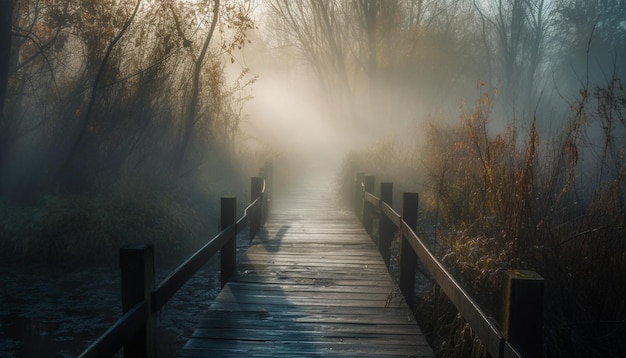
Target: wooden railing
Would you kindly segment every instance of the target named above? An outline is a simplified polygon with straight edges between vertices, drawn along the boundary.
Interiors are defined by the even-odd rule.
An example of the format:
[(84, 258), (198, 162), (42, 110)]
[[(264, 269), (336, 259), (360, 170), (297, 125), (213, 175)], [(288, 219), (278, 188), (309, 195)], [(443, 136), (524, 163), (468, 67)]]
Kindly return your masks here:
[(271, 196), (270, 190), (273, 173), (273, 167), (269, 164), (260, 170), (259, 177), (251, 177), (251, 193), (252, 203), (245, 209), (242, 217), (236, 219), (236, 198), (232, 196), (221, 196), (220, 232), (179, 266), (154, 289), (154, 249), (152, 244), (138, 244), (120, 248), (120, 257), (123, 315), (105, 332), (78, 357), (112, 357), (123, 347), (125, 357), (156, 357), (156, 315), (176, 292), (211, 258), (220, 250), (221, 287), (223, 287), (236, 269), (236, 250), (237, 234), (242, 233), (248, 224), (250, 241), (252, 240), (267, 218)]
[(390, 245), (397, 232), (401, 234), (399, 262), (399, 276), (398, 285), (407, 302), (412, 305), (416, 297), (414, 289), (417, 257), (435, 283), (438, 284), (476, 334), (492, 357), (542, 357), (542, 335), (544, 279), (534, 272), (517, 270), (507, 272), (504, 277), (501, 325), (496, 324), (481, 308), (430, 251), (423, 240), (416, 234), (419, 194), (403, 192), (402, 214), (398, 214), (392, 207), (393, 183), (380, 183), (380, 198), (374, 195), (375, 178), (357, 172), (354, 189), (354, 208), (367, 232), (373, 234), (373, 220), (379, 219), (378, 243), (380, 252), (388, 266), (390, 261)]

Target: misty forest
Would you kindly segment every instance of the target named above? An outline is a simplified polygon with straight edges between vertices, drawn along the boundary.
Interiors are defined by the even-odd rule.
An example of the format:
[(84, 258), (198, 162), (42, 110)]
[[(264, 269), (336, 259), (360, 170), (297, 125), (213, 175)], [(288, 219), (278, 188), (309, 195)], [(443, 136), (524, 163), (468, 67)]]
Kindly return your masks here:
[[(375, 175), (377, 181), (393, 182), (396, 196), (406, 190), (420, 193), (418, 230), (440, 261), (488, 313), (498, 316), (503, 272), (510, 269), (533, 270), (545, 279), (543, 350), (546, 357), (626, 357), (626, 89), (626, 1), (615, 0), (0, 0), (0, 356), (77, 356), (120, 316), (118, 249), (126, 244), (154, 242), (157, 276), (177, 265), (219, 230), (219, 195), (236, 195), (240, 212), (250, 201), (249, 180), (264, 163), (273, 162), (278, 183), (312, 172), (332, 175), (338, 206), (352, 200), (355, 172)], [(481, 344), (440, 289), (422, 276), (414, 313), (437, 357), (488, 356)], [(215, 289), (193, 288), (193, 280), (175, 302), (159, 318), (159, 356), (174, 356), (198, 323), (193, 319), (219, 291), (219, 263), (210, 262), (197, 280), (215, 283)]]

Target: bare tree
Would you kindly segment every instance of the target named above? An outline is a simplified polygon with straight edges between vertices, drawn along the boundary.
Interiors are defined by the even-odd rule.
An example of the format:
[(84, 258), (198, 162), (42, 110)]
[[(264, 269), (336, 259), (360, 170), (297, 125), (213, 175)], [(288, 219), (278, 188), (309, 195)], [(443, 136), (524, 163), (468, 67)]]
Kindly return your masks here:
[[(372, 128), (380, 128), (381, 122), (391, 120), (406, 123), (411, 122), (418, 111), (436, 110), (434, 103), (449, 103), (449, 92), (476, 75), (469, 73), (475, 70), (477, 60), (473, 58), (476, 53), (473, 37), (475, 30), (467, 3), (456, 1), (413, 0), (409, 1), (391, 0), (313, 1), (294, 2), (283, 0), (268, 0), (268, 6), (275, 19), (280, 46), (293, 46), (313, 69), (325, 94), (330, 94), (331, 107), (343, 109), (335, 112), (334, 117), (345, 121), (347, 117), (360, 124), (370, 124)], [(472, 79), (472, 89), (476, 85)]]
[(13, 4), (13, 0), (3, 0), (0, 4), (0, 74), (0, 121), (4, 122), (4, 102), (5, 100), (7, 87), (9, 70), (9, 64), (11, 49), (12, 37), (11, 30), (12, 24)]
[(490, 89), (498, 86), (498, 81), (502, 81), (502, 88), (506, 105), (521, 108), (534, 108), (534, 104), (537, 99), (538, 87), (537, 79), (541, 70), (549, 28), (553, 25), (554, 17), (553, 9), (543, 0), (514, 0), (483, 2), (478, 2), (474, 0), (473, 4), (481, 19), (483, 32), (483, 40), (490, 77)]
[(2, 0), (0, 3), (0, 88), (0, 186), (4, 178), (5, 163), (11, 135), (9, 131), (7, 120), (5, 117), (4, 106), (7, 90), (9, 71), (9, 63), (11, 55), (12, 34), (11, 33), (13, 8), (13, 0)]
[[(76, 178), (77, 173), (76, 170), (72, 170), (72, 166), (76, 166), (75, 159), (79, 152), (80, 146), (84, 144), (85, 138), (89, 127), (92, 123), (92, 117), (95, 106), (96, 100), (100, 86), (113, 50), (120, 40), (125, 35), (138, 12), (142, 0), (138, 0), (133, 9), (130, 15), (116, 35), (107, 46), (105, 53), (100, 63), (99, 67), (92, 85), (90, 97), (78, 134), (71, 145), (67, 156), (60, 168), (55, 179), (56, 184), (59, 184), (66, 189), (74, 190), (73, 186), (82, 178)], [(64, 182), (70, 178), (70, 183)], [(82, 163), (77, 165), (82, 166)]]
[(318, 1), (311, 0), (295, 2), (287, 0), (271, 0), (267, 3), (269, 8), (278, 20), (277, 30), (282, 31), (283, 37), (289, 44), (295, 46), (306, 60), (312, 67), (325, 93), (331, 98), (335, 98), (334, 105), (341, 108), (343, 104), (347, 104), (347, 108), (339, 109), (340, 116), (347, 116), (353, 120), (357, 119), (354, 101), (354, 83), (350, 80), (349, 67), (351, 63), (348, 44), (346, 4), (328, 0)]
[(199, 100), (201, 81), (200, 77), (205, 58), (216, 27), (219, 16), (219, 12), (220, 0), (213, 0), (212, 20), (198, 57), (194, 59), (194, 65), (192, 81), (192, 87), (191, 94), (188, 106), (186, 110), (184, 126), (181, 129), (181, 136), (176, 149), (174, 165), (176, 172), (180, 174), (185, 156), (197, 119), (197, 113)]

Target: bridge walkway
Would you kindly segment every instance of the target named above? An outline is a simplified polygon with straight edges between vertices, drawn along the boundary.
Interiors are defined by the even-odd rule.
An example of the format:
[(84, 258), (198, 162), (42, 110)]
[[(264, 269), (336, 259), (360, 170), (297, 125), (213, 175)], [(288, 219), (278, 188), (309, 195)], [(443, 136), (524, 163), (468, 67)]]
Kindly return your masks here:
[(297, 185), (284, 187), (273, 199), (270, 217), (260, 234), (255, 237), (239, 265), (237, 272), (212, 303), (202, 323), (179, 353), (179, 357), (313, 357), (318, 356), (435, 357), (406, 303), (396, 288), (375, 245), (352, 213), (334, 204), (332, 179), (311, 178)]

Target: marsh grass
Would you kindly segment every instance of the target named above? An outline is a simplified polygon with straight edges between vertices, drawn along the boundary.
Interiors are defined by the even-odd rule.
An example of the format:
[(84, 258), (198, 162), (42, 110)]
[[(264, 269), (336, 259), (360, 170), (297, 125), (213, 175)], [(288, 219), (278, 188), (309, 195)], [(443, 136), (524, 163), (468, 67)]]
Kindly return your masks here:
[[(464, 114), (456, 124), (432, 123), (427, 131), (425, 144), (413, 153), (400, 148), (399, 144), (377, 144), (366, 150), (352, 154), (350, 160), (383, 180), (401, 183), (395, 193), (406, 188), (417, 188), (421, 193), (419, 223), (439, 258), (475, 299), (495, 320), (499, 320), (502, 273), (508, 269), (528, 269), (536, 271), (546, 279), (544, 335), (544, 352), (549, 357), (617, 357), (626, 355), (626, 299), (626, 193), (626, 92), (619, 79), (611, 79), (607, 84), (592, 91), (582, 89), (578, 100), (571, 104), (571, 115), (557, 135), (540, 138), (534, 119), (523, 129), (510, 125), (500, 132), (491, 131), (493, 97), (487, 92), (482, 92), (476, 106)], [(431, 290), (419, 297), (416, 314), (439, 357), (484, 356), (484, 350), (453, 307), (434, 285)]]
[[(215, 233), (218, 217), (219, 193), (215, 187), (224, 187), (220, 184), (195, 178), (184, 180), (155, 175), (148, 179), (144, 176), (125, 179), (103, 192), (71, 196), (45, 196), (36, 203), (28, 206), (0, 204), (0, 245), (6, 260), (45, 261), (55, 263), (87, 263), (102, 262), (117, 263), (118, 248), (131, 243), (154, 243), (157, 258), (172, 259), (189, 253)], [(238, 190), (233, 187), (226, 191)]]

